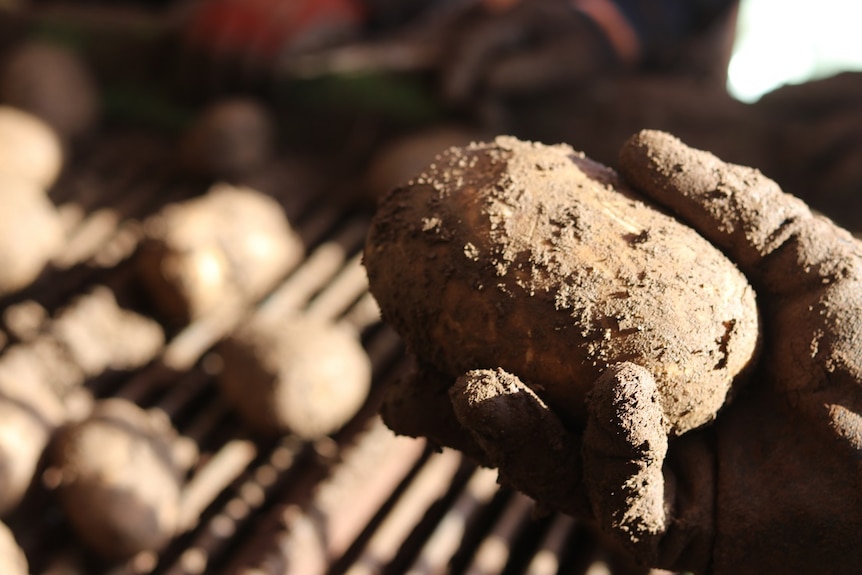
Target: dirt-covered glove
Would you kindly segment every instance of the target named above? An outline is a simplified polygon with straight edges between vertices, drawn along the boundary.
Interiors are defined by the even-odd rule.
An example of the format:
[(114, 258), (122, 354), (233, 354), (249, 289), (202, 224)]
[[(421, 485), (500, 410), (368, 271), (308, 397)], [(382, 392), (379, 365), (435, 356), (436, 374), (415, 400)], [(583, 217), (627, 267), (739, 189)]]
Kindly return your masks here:
[[(801, 201), (785, 194), (756, 170), (724, 163), (712, 155), (691, 149), (667, 133), (641, 132), (623, 147), (619, 171), (635, 189), (670, 211), (732, 259), (758, 292), (763, 347), (747, 384), (718, 415), (715, 421), (683, 434), (667, 434), (668, 405), (649, 370), (627, 362), (609, 365), (584, 399), (586, 426), (572, 425), (571, 412), (558, 413), (542, 398), (551, 392), (534, 379), (530, 388), (516, 376), (499, 369), (477, 369), (456, 379), (439, 371), (448, 359), (432, 354), (421, 359), (415, 375), (393, 388), (382, 413), (389, 424), (400, 433), (427, 436), (441, 444), (455, 447), (499, 469), (501, 481), (524, 491), (543, 506), (594, 519), (644, 564), (699, 573), (856, 573), (862, 560), (857, 534), (862, 526), (862, 313), (862, 244), (829, 221), (813, 215)], [(479, 342), (488, 341), (489, 333), (462, 332), (461, 346), (483, 364), (491, 357), (503, 363), (510, 359), (491, 349), (488, 357)], [(443, 287), (454, 314), (444, 319), (451, 323), (476, 311), (460, 305), (457, 290)], [(506, 329), (493, 309), (479, 310), (489, 329)], [(464, 257), (474, 258), (487, 246), (464, 245)], [(368, 245), (385, 240), (393, 228), (382, 228)], [(512, 325), (531, 326), (531, 317), (512, 317)], [(399, 218), (411, 217), (406, 203), (395, 210)], [(424, 231), (433, 232), (442, 222), (427, 220)], [(526, 355), (542, 354), (542, 348), (523, 347)], [(416, 281), (423, 282), (421, 262), (416, 262)], [(567, 369), (564, 358), (557, 358), (556, 371)], [(685, 373), (689, 367), (681, 356), (678, 367)], [(648, 241), (649, 237), (636, 234), (631, 241)], [(440, 324), (428, 317), (428, 329)]]
[[(726, 164), (707, 153), (692, 150), (666, 134), (646, 132), (629, 141), (621, 152), (620, 169), (628, 180), (644, 194), (665, 205), (733, 259), (758, 291), (763, 324), (764, 348), (751, 388), (721, 414), (706, 443), (714, 452), (713, 484), (715, 505), (710, 518), (712, 533), (711, 554), (705, 554), (699, 570), (717, 573), (856, 573), (862, 563), (862, 551), (857, 538), (862, 522), (862, 360), (862, 244), (828, 220), (813, 215), (803, 202), (782, 193), (779, 187), (752, 169)], [(703, 500), (711, 496), (706, 488), (699, 497)], [(670, 512), (669, 525), (678, 519)]]

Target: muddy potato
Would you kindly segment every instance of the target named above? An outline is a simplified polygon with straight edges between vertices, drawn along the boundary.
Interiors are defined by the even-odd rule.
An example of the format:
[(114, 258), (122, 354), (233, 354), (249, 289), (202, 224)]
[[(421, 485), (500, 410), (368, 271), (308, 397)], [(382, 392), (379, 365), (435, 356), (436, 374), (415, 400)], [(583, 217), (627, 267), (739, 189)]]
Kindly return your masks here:
[(8, 106), (0, 106), (0, 176), (11, 176), (23, 178), (36, 184), (32, 190), (42, 192), (54, 183), (61, 170), (63, 159), (63, 150), (59, 139), (53, 129), (40, 119), (24, 111)]
[(179, 322), (193, 320), (210, 313), (226, 303), (249, 302), (264, 295), (303, 256), (302, 242), (288, 222), (281, 206), (272, 198), (251, 189), (218, 184), (203, 196), (167, 207), (147, 221), (145, 239), (137, 259), (140, 274), (156, 305), (170, 318)]
[(453, 380), (468, 370), (502, 368), (519, 377), (576, 429), (585, 423), (585, 395), (607, 366), (626, 360), (643, 366), (655, 376), (669, 434), (679, 434), (710, 421), (726, 399), (738, 375), (745, 370), (758, 346), (758, 318), (754, 293), (745, 278), (727, 258), (694, 231), (640, 198), (615, 172), (564, 146), (545, 146), (502, 137), (491, 143), (451, 149), (420, 175), (384, 198), (372, 223), (364, 255), (371, 291), (381, 306), (383, 318), (398, 330), (414, 354)]
[(289, 433), (305, 438), (315, 438), (337, 431), (357, 413), (367, 397), (371, 380), (371, 363), (355, 333), (343, 326), (314, 319), (296, 318), (275, 325), (258, 322), (245, 325), (220, 344), (218, 350), (223, 360), (223, 368), (219, 378), (221, 390), (251, 430), (265, 436), (276, 436)]
[(7, 575), (28, 575), (29, 572), (27, 559), (17, 542), (14, 535), (6, 524), (0, 523), (0, 573)]
[(36, 184), (20, 178), (0, 175), (0, 296), (20, 290), (37, 278), (51, 258), (59, 252), (64, 238), (64, 232), (58, 211), (42, 190), (36, 188)]
[(59, 429), (49, 448), (47, 477), (51, 477), (58, 500), (69, 522), (78, 536), (87, 546), (106, 558), (115, 559), (128, 558), (141, 551), (161, 549), (174, 535), (178, 524), (182, 470), (175, 458), (174, 444), (176, 433), (166, 420), (158, 418), (126, 400), (108, 399), (98, 404), (88, 418), (65, 426)]

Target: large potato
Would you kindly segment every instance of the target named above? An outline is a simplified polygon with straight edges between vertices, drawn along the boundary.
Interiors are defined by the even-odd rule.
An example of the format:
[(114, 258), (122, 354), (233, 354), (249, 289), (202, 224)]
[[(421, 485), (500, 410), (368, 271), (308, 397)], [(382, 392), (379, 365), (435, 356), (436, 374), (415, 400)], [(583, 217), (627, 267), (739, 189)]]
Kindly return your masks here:
[(758, 316), (753, 289), (733, 264), (701, 236), (634, 193), (615, 172), (564, 146), (544, 146), (502, 137), (490, 143), (450, 149), (423, 173), (384, 198), (372, 223), (364, 254), (371, 290), (381, 306), (383, 319), (392, 324), (419, 358), (453, 379), (470, 369), (500, 367), (522, 378), (571, 425), (581, 427), (585, 420), (585, 395), (602, 372), (613, 363), (627, 361), (642, 365), (655, 376), (669, 433), (679, 434), (710, 421), (726, 399), (737, 376), (746, 369), (758, 345)]

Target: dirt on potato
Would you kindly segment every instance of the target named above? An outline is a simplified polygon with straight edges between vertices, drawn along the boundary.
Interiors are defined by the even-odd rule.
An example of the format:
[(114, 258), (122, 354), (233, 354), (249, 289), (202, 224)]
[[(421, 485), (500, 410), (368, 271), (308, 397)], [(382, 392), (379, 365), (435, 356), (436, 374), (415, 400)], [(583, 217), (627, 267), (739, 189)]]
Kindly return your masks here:
[(669, 433), (679, 434), (712, 420), (758, 348), (758, 317), (754, 292), (740, 271), (705, 239), (633, 192), (614, 171), (565, 146), (547, 146), (501, 137), (489, 143), (447, 150), (420, 175), (383, 198), (370, 230), (364, 255), (371, 290), (381, 306), (383, 318), (398, 330), (413, 353), (453, 379), (469, 370), (502, 368), (518, 376), (572, 426), (580, 428), (585, 420), (585, 395), (607, 366), (627, 360), (647, 368), (657, 381)]

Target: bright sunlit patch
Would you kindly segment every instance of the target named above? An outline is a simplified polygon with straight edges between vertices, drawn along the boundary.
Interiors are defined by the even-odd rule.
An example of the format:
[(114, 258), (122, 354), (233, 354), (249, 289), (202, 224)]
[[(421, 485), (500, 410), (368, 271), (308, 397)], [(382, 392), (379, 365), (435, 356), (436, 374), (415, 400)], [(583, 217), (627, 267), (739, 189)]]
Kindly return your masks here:
[(845, 70), (862, 70), (862, 36), (859, 32), (859, 24), (862, 20), (862, 3), (848, 0), (821, 0), (815, 3), (808, 0), (741, 0), (736, 44), (729, 68), (728, 89), (738, 99), (749, 102), (757, 100), (761, 95), (786, 83), (796, 83), (827, 76)]

